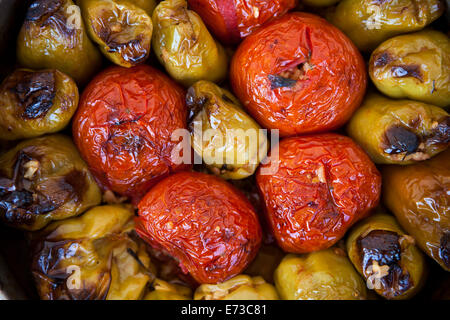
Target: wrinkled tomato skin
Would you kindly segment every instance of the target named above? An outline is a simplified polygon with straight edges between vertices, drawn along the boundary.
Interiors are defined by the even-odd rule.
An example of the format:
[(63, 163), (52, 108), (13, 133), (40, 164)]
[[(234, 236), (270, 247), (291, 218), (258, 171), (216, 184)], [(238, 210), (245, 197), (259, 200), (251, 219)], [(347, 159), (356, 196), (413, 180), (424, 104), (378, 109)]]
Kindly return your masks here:
[(296, 6), (297, 0), (275, 0), (271, 1), (263, 0), (188, 0), (189, 6), (200, 15), (202, 19), (208, 27), (219, 39), (222, 42), (229, 45), (236, 44), (249, 35), (256, 29), (265, 23), (283, 15)]
[(161, 249), (179, 261), (182, 270), (189, 273), (198, 283), (217, 283), (228, 279), (240, 273), (252, 261), (259, 249), (262, 236), (262, 232), (255, 212), (252, 206), (242, 193), (223, 180), (214, 176), (196, 172), (180, 172), (166, 178), (153, 187), (140, 202), (138, 206), (139, 216), (136, 220), (136, 232), (153, 247)]
[[(323, 19), (311, 14), (297, 12), (288, 14), (266, 25), (245, 39), (236, 51), (231, 64), (230, 77), (233, 90), (252, 116), (263, 126), (269, 129), (279, 129), (282, 136), (322, 132), (336, 129), (345, 124), (362, 101), (366, 89), (367, 79), (364, 62), (359, 52), (349, 39), (340, 31)], [(284, 77), (284, 84), (275, 82), (273, 77)], [(292, 74), (286, 77), (286, 73)]]
[(277, 242), (284, 251), (294, 253), (305, 253), (325, 249), (330, 247), (342, 238), (351, 225), (368, 215), (371, 209), (378, 205), (381, 188), (381, 177), (375, 166), (361, 148), (354, 143), (350, 138), (336, 134), (320, 134), (301, 137), (294, 137), (283, 139), (279, 145), (279, 160), (275, 156), (272, 149), (271, 157), (278, 165), (278, 170), (273, 174), (268, 175), (261, 172), (267, 165), (261, 165), (256, 177), (259, 190), (264, 200), (266, 213)]
[(82, 156), (99, 183), (105, 189), (109, 189), (119, 194), (131, 197), (135, 203), (159, 180), (173, 172), (190, 168), (186, 164), (176, 165), (171, 159), (171, 152), (178, 142), (170, 140), (174, 130), (186, 127), (186, 117), (187, 111), (184, 100), (184, 90), (161, 72), (147, 65), (141, 65), (132, 68), (114, 67), (107, 69), (92, 80), (84, 91), (76, 114), (73, 121), (73, 134), (74, 140)]

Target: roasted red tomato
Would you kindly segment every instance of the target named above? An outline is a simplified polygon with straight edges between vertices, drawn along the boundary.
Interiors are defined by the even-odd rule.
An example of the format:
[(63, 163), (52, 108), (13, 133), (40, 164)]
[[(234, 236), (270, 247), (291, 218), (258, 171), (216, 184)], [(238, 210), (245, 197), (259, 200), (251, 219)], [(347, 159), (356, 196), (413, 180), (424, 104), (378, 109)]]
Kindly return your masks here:
[(133, 68), (111, 67), (95, 77), (84, 91), (76, 114), (73, 121), (73, 132), (74, 140), (83, 157), (88, 164), (91, 171), (102, 186), (123, 195), (129, 196), (136, 202), (158, 180), (172, 172), (186, 169), (187, 165), (177, 165), (172, 160), (171, 153), (177, 142), (171, 141), (172, 132), (179, 128), (186, 128), (186, 119), (187, 111), (184, 100), (184, 91), (176, 84), (161, 72), (147, 65), (141, 65)]
[(228, 279), (244, 270), (255, 256), (260, 246), (262, 234), (257, 217), (252, 206), (242, 193), (223, 180), (214, 176), (196, 172), (181, 172), (164, 179), (149, 191), (139, 204), (139, 216), (136, 228), (139, 235), (154, 247), (163, 250), (178, 260), (183, 271), (190, 274), (198, 283), (217, 283)]
[(188, 0), (190, 7), (199, 14), (209, 29), (225, 44), (235, 44), (252, 33), (256, 28), (271, 20), (284, 14), (289, 10), (296, 6), (297, 0), (274, 0), (270, 1), (264, 0)]
[(367, 81), (364, 61), (356, 48), (343, 33), (320, 17), (305, 13), (291, 13), (263, 27), (245, 39), (236, 52), (232, 60), (230, 77), (234, 91), (243, 104), (261, 125), (269, 129), (280, 129), (280, 135), (285, 136), (331, 130), (340, 127), (345, 123), (360, 104), (364, 95)]
[[(269, 165), (262, 165), (257, 173), (257, 184), (265, 202), (267, 216), (276, 239), (281, 248), (288, 252), (297, 253), (305, 253), (328, 248), (342, 238), (347, 230), (352, 224), (368, 215), (369, 211), (378, 204), (381, 187), (381, 177), (375, 166), (361, 148), (354, 143), (350, 138), (336, 134), (323, 134), (311, 136), (286, 138), (280, 142), (279, 147), (271, 151), (272, 166), (278, 165), (276, 172), (266, 176), (262, 170)], [(279, 158), (274, 152), (279, 149)]]

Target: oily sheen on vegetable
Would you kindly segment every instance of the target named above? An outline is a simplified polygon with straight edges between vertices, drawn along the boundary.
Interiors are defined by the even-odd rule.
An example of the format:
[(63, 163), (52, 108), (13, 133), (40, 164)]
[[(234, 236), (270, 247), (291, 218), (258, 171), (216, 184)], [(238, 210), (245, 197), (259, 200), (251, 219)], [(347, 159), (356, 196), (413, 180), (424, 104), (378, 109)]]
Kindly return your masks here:
[(177, 259), (183, 271), (190, 274), (199, 283), (215, 283), (224, 281), (242, 272), (253, 259), (259, 250), (262, 234), (256, 214), (252, 206), (242, 193), (223, 180), (214, 176), (196, 172), (182, 172), (170, 176), (159, 183), (148, 192), (138, 205), (137, 233), (152, 246), (161, 249)]
[(295, 7), (297, 0), (274, 0), (270, 1), (260, 0), (188, 0), (189, 6), (200, 15), (210, 30), (225, 44), (235, 44), (250, 34), (256, 29), (266, 23), (285, 14), (289, 10)]
[(349, 39), (340, 31), (321, 18), (310, 14), (297, 12), (286, 15), (265, 26), (247, 38), (238, 48), (231, 63), (230, 78), (234, 92), (252, 116), (265, 128), (279, 130), (281, 137), (337, 129), (345, 123), (360, 104), (364, 95), (366, 84), (366, 75), (364, 62), (359, 52)]
[(172, 161), (172, 151), (178, 142), (170, 140), (172, 133), (178, 129), (186, 128), (186, 109), (184, 99), (184, 91), (173, 81), (159, 71), (149, 66), (141, 65), (134, 68), (112, 67), (99, 74), (84, 91), (76, 114), (73, 121), (73, 131), (74, 141), (93, 174), (104, 188), (138, 200), (159, 179), (175, 171), (184, 169), (190, 165), (176, 164)]
[(271, 157), (277, 162), (278, 170), (272, 174), (263, 174), (262, 170), (269, 165), (262, 165), (256, 175), (257, 184), (264, 201), (268, 219), (277, 242), (284, 251), (294, 253), (303, 253), (326, 249), (330, 247), (343, 237), (349, 227), (357, 221), (367, 216), (370, 210), (378, 204), (381, 188), (381, 180), (379, 172), (366, 154), (348, 137), (330, 133), (326, 134), (287, 138), (281, 141), (278, 148), (279, 158)]

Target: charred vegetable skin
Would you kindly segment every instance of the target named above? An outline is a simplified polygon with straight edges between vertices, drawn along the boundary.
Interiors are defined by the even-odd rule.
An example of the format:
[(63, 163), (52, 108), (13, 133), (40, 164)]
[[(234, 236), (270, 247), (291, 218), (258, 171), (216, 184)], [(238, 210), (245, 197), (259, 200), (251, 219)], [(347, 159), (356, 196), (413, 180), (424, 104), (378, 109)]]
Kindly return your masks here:
[[(186, 98), (187, 105), (189, 109), (189, 129), (191, 133), (192, 146), (196, 153), (201, 156), (211, 172), (226, 179), (242, 179), (253, 175), (260, 162), (267, 155), (268, 143), (266, 135), (262, 133), (261, 128), (242, 108), (240, 102), (229, 92), (208, 81), (199, 81), (189, 88)], [(218, 157), (219, 151), (223, 152), (222, 157)], [(231, 141), (235, 135), (231, 133), (235, 133), (236, 140)], [(213, 135), (209, 136), (212, 131)]]
[(89, 39), (86, 33), (84, 25), (82, 21), (79, 9), (71, 0), (36, 0), (30, 5), (23, 25), (18, 37), (17, 44), (17, 56), (19, 64), (28, 68), (35, 69), (56, 69), (70, 76), (79, 84), (84, 84), (97, 72), (101, 65), (101, 55)]
[(383, 168), (383, 180), (384, 184), (383, 195), (384, 203), (395, 215), (399, 223), (408, 234), (412, 235), (421, 249), (442, 266), (445, 270), (450, 271), (450, 214), (449, 201), (450, 179), (450, 150), (448, 149), (432, 159), (416, 164), (408, 166), (387, 166)]
[(242, 39), (246, 37), (263, 24), (283, 15), (288, 11), (296, 6), (296, 0), (274, 0), (270, 1), (254, 0), (188, 0), (189, 6), (199, 14), (210, 30), (225, 44), (236, 44)]
[(371, 282), (375, 291), (384, 298), (391, 299), (407, 299), (412, 297), (420, 290), (426, 279), (426, 266), (424, 257), (422, 253), (415, 245), (414, 238), (404, 233), (396, 221), (394, 217), (380, 212), (357, 224), (350, 233), (347, 240), (347, 249), (349, 257), (356, 269), (363, 275), (365, 279)]
[(115, 64), (125, 67), (132, 67), (146, 60), (150, 53), (153, 25), (150, 17), (145, 10), (141, 9), (130, 1), (106, 0), (80, 0), (79, 2), (82, 10), (82, 14), (90, 37), (99, 45), (100, 49), (105, 56)]
[(188, 168), (186, 164), (176, 164), (172, 159), (172, 150), (179, 143), (170, 139), (175, 129), (186, 128), (186, 112), (184, 91), (161, 72), (149, 66), (141, 65), (131, 68), (112, 67), (99, 74), (84, 91), (76, 114), (73, 121), (73, 133), (74, 141), (93, 174), (103, 187), (138, 201), (157, 180), (173, 172)]
[(0, 157), (0, 212), (1, 220), (12, 226), (27, 230), (37, 230), (42, 228), (52, 221), (64, 219), (80, 214), (87, 209), (100, 203), (102, 194), (70, 139), (60, 135), (53, 135), (24, 141)]
[(48, 133), (53, 133), (61, 130), (68, 124), (78, 105), (79, 96), (77, 87), (75, 83), (71, 78), (60, 72), (53, 69), (38, 71), (34, 71), (26, 69), (17, 69), (9, 76), (4, 80), (0, 87), (0, 135), (2, 139), (13, 140), (36, 137)]
[(136, 228), (139, 235), (151, 245), (164, 251), (178, 260), (183, 271), (190, 274), (198, 283), (217, 283), (228, 279), (240, 273), (248, 265), (258, 252), (262, 235), (258, 220), (253, 208), (244, 195), (223, 180), (210, 175), (194, 172), (181, 172), (164, 179), (149, 191), (139, 204), (139, 215)]
[(209, 80), (215, 82), (222, 80), (226, 77), (228, 66), (228, 60), (224, 48), (217, 42), (213, 38), (199, 16), (193, 11), (187, 9), (187, 4), (185, 0), (165, 0), (158, 5), (153, 14), (153, 21), (155, 26), (155, 30), (153, 38), (153, 45), (156, 55), (169, 74), (177, 81), (188, 87), (199, 80)]
[(369, 73), (372, 80), (379, 90), (390, 97), (397, 98), (407, 98), (421, 101), (442, 107), (450, 106), (450, 41), (447, 35), (437, 31), (431, 30), (424, 31), (395, 37), (388, 40), (383, 43), (372, 53), (369, 65)]
[(141, 298), (145, 291), (147, 283), (152, 280), (154, 269), (146, 252), (144, 243), (132, 234), (134, 213), (130, 207), (115, 205), (106, 205), (93, 208), (80, 217), (54, 222), (42, 231), (33, 235), (33, 250), (32, 271), (41, 300), (133, 300)]
[(194, 300), (279, 300), (278, 295), (273, 285), (266, 283), (262, 277), (252, 277), (245, 275), (239, 275), (220, 284), (203, 284), (197, 289), (194, 295)]
[(355, 113), (347, 127), (348, 134), (369, 154), (374, 162), (382, 164), (409, 164), (428, 159), (434, 156), (447, 148), (450, 142), (450, 117), (447, 112), (438, 107), (410, 100), (392, 100), (376, 94), (369, 94), (361, 106)]
[(256, 176), (258, 187), (265, 203), (267, 215), (275, 237), (279, 245), (285, 252), (302, 253), (325, 249), (330, 247), (343, 237), (348, 228), (357, 221), (368, 215), (369, 211), (377, 205), (381, 190), (381, 177), (374, 165), (366, 154), (349, 138), (335, 134), (322, 134), (322, 135), (286, 138), (280, 142), (278, 147), (279, 157), (273, 157), (274, 149), (269, 156), (279, 168), (274, 174), (260, 174), (267, 165), (262, 165), (258, 171)]
[(347, 0), (342, 0), (334, 9), (328, 12), (327, 19), (345, 33), (355, 44), (361, 51), (369, 51), (375, 49), (377, 45), (394, 36), (405, 33), (421, 30), (442, 15), (445, 7), (442, 1), (438, 0), (409, 0), (387, 1)]
[(332, 248), (325, 250), (297, 256), (299, 255), (288, 254), (282, 261), (276, 270), (274, 275), (276, 287), (281, 299), (288, 300), (359, 300), (366, 299), (366, 285), (349, 260), (344, 250), (337, 248)]
[(307, 13), (291, 13), (265, 26), (247, 38), (239, 47), (232, 60), (230, 77), (234, 92), (249, 112), (263, 127), (280, 130), (280, 135), (285, 136), (331, 130), (342, 126), (351, 116), (362, 100), (366, 85), (366, 77), (364, 61), (357, 50), (344, 34), (321, 18)]

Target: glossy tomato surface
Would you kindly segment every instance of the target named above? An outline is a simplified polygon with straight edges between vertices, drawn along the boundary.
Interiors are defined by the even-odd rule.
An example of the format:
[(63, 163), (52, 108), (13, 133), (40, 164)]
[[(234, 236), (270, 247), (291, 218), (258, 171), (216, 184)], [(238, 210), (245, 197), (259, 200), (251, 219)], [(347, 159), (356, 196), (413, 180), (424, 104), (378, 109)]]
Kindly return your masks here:
[(260, 29), (245, 39), (234, 55), (231, 66), (230, 77), (234, 92), (254, 118), (263, 126), (269, 129), (280, 129), (280, 136), (286, 136), (332, 130), (344, 125), (362, 101), (367, 81), (364, 61), (356, 48), (343, 33), (320, 17), (305, 13), (290, 13)]
[(177, 259), (184, 272), (189, 272), (192, 277), (200, 283), (214, 283), (221, 282), (242, 272), (255, 256), (260, 246), (262, 234), (258, 219), (252, 206), (242, 193), (223, 180), (214, 176), (196, 172), (181, 172), (164, 179), (151, 189), (141, 201), (138, 206), (139, 212), (136, 229), (139, 235), (155, 248), (161, 249)]
[(186, 109), (183, 90), (173, 81), (159, 71), (149, 66), (141, 65), (133, 68), (114, 67), (108, 68), (92, 80), (83, 93), (78, 110), (73, 121), (73, 136), (76, 144), (91, 171), (102, 186), (123, 195), (129, 196), (136, 202), (156, 181), (175, 171), (186, 169), (186, 165), (177, 165), (172, 160), (171, 153), (177, 142), (171, 141), (171, 136), (175, 129), (186, 128)]
[(271, 1), (263, 0), (188, 0), (189, 6), (199, 14), (210, 30), (225, 44), (235, 44), (252, 33), (257, 28), (261, 26), (265, 23), (285, 14), (288, 11), (296, 6), (296, 0), (275, 0)]
[[(295, 137), (287, 138), (281, 141), (278, 148), (272, 150), (270, 157), (278, 167), (273, 174), (264, 174), (263, 170), (270, 164), (262, 165), (257, 173), (257, 183), (265, 203), (267, 215), (275, 237), (278, 243), (283, 250), (294, 253), (305, 253), (325, 249), (330, 247), (343, 237), (345, 233), (352, 224), (368, 215), (369, 211), (378, 204), (381, 188), (381, 177), (375, 166), (361, 148), (348, 137), (330, 133), (301, 137)], [(274, 152), (279, 150), (279, 158)]]

